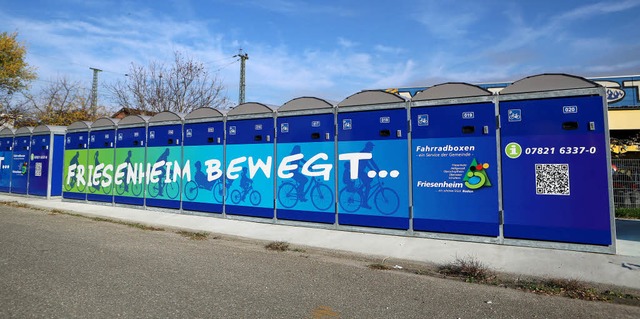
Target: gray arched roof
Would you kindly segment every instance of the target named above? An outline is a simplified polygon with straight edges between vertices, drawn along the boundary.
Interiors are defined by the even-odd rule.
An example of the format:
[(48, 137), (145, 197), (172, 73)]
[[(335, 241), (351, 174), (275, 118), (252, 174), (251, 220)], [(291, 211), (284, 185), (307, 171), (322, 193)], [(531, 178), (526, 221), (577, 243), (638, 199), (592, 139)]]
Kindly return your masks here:
[(92, 123), (89, 121), (78, 121), (74, 122), (68, 126), (67, 127), (67, 131), (78, 130), (89, 130), (91, 126)]
[(102, 117), (104, 118), (100, 118), (92, 123), (91, 125), (91, 129), (93, 130), (98, 129), (105, 129), (116, 128), (118, 123), (121, 120), (112, 118)]
[(32, 130), (32, 134), (43, 133), (60, 133), (64, 134), (66, 131), (66, 127), (64, 126), (44, 125), (39, 125)]
[(404, 98), (398, 95), (388, 92), (381, 90), (366, 90), (354, 94), (346, 98), (337, 105), (339, 108), (357, 106), (373, 105), (384, 104), (388, 104), (403, 103), (407, 101)]
[(335, 105), (323, 99), (312, 97), (304, 96), (306, 97), (301, 97), (295, 98), (287, 102), (277, 109), (277, 112), (302, 111), (300, 110), (315, 110), (326, 109), (330, 110), (334, 108)]
[(27, 126), (19, 128), (15, 131), (15, 134), (16, 136), (21, 135), (31, 135), (31, 134), (33, 131), (33, 127)]
[(226, 111), (213, 108), (209, 107), (201, 107), (190, 112), (184, 117), (185, 121), (203, 121), (208, 119), (215, 120), (222, 120)]
[(181, 122), (185, 119), (183, 114), (170, 111), (163, 111), (151, 117), (148, 121), (150, 123), (174, 122)]
[(236, 106), (230, 110), (227, 114), (228, 117), (231, 117), (241, 115), (246, 115), (267, 114), (273, 114), (275, 109), (274, 107), (269, 106), (265, 104), (254, 102), (248, 102)]
[(499, 92), (500, 95), (524, 93), (565, 90), (575, 89), (594, 88), (601, 87), (596, 83), (580, 77), (566, 74), (549, 73), (551, 74), (543, 74), (526, 77), (511, 84)]
[(149, 116), (139, 115), (129, 115), (120, 120), (118, 123), (119, 126), (143, 126), (147, 124), (150, 118)]
[(492, 96), (491, 92), (480, 87), (471, 84), (458, 82), (450, 82), (436, 85), (419, 92), (412, 98), (412, 101), (422, 101), (446, 99), (462, 98), (484, 96)]
[(4, 137), (8, 137), (9, 136), (13, 137), (15, 133), (15, 130), (13, 129), (8, 127), (4, 127), (1, 131), (0, 129), (0, 136)]

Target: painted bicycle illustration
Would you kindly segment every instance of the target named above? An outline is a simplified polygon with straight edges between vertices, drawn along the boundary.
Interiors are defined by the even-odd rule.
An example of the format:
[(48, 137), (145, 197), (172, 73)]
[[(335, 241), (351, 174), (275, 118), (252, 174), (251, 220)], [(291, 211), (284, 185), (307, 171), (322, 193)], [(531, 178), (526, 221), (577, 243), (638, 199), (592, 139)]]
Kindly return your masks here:
[[(110, 195), (112, 190), (113, 186), (110, 180), (104, 176), (99, 179), (97, 184), (95, 185), (91, 185), (89, 188), (89, 192), (93, 194), (99, 191), (100, 191), (101, 194), (105, 194)], [(102, 186), (103, 181), (105, 181), (109, 182), (109, 184), (106, 188)]]
[[(129, 192), (129, 188), (130, 189), (133, 196), (140, 196), (142, 193), (143, 185), (140, 183), (132, 183), (130, 184), (123, 181), (120, 185), (116, 185), (115, 190), (118, 195), (122, 195)], [(126, 175), (124, 179), (125, 181), (126, 179)]]
[[(77, 176), (80, 172), (81, 171), (77, 168), (76, 168), (73, 176), (69, 179), (69, 183), (65, 183), (64, 188), (67, 192), (71, 191), (76, 185), (77, 180)], [(68, 166), (75, 165), (77, 166), (79, 163), (79, 158), (80, 154), (78, 151), (76, 153), (71, 159)], [(80, 192), (84, 192), (85, 188), (86, 188), (86, 184), (82, 183), (77, 185), (77, 191)]]
[(249, 197), (249, 200), (252, 205), (255, 206), (259, 205), (261, 201), (261, 194), (257, 191), (252, 188), (253, 180), (249, 177), (248, 168), (243, 166), (242, 171), (240, 178), (239, 188), (232, 191), (230, 195), (232, 203), (237, 204), (245, 201), (247, 196)]
[[(187, 199), (191, 201), (196, 199), (201, 189), (207, 191), (211, 191), (214, 199), (219, 203), (222, 203), (225, 197), (223, 185), (222, 178), (219, 178), (214, 181), (209, 181), (205, 173), (204, 173), (202, 165), (200, 161), (196, 161), (194, 164), (195, 171), (196, 171), (194, 179), (187, 182), (184, 187), (184, 194)], [(234, 180), (227, 179), (227, 190), (233, 181)]]
[(299, 194), (300, 186), (298, 181), (286, 181), (281, 184), (278, 189), (278, 200), (281, 205), (286, 208), (292, 208), (300, 201), (307, 201), (306, 194), (310, 195), (313, 206), (318, 210), (325, 211), (332, 207), (334, 203), (334, 197), (333, 192), (330, 187), (321, 182), (318, 177), (310, 179), (311, 181), (303, 191)]
[(339, 193), (339, 204), (343, 211), (348, 212), (354, 212), (362, 207), (363, 208), (370, 208), (367, 203), (372, 197), (376, 208), (382, 215), (392, 215), (398, 210), (400, 201), (398, 194), (393, 189), (384, 186), (384, 182), (377, 177), (370, 187), (368, 194), (365, 194), (365, 183), (355, 183), (352, 185), (348, 185), (342, 188)]
[[(124, 174), (122, 183), (116, 186), (115, 190), (118, 195), (122, 195), (129, 192), (129, 188), (131, 188), (131, 192), (133, 196), (139, 197), (142, 193), (143, 187), (142, 183), (129, 183), (123, 182), (128, 180), (129, 170), (124, 170)], [(132, 161), (132, 157), (133, 155), (131, 150), (128, 149), (127, 156), (123, 162), (124, 163), (131, 165)]]
[(252, 188), (252, 186), (248, 186), (248, 187), (241, 190), (236, 189), (231, 192), (231, 200), (234, 204), (238, 204), (245, 201), (247, 196), (249, 196), (249, 200), (252, 205), (256, 206), (260, 204), (261, 200), (261, 194), (257, 191)]
[(212, 186), (208, 186), (205, 184), (199, 184), (196, 180), (192, 180), (186, 183), (184, 187), (184, 192), (185, 198), (191, 201), (195, 200), (199, 194), (200, 190), (211, 191), (212, 195), (216, 202), (221, 203), (223, 202), (223, 198), (225, 198), (223, 191), (223, 186), (222, 179), (219, 179), (214, 182)]
[(169, 183), (160, 182), (149, 185), (148, 192), (149, 196), (153, 198), (160, 196), (165, 196), (171, 199), (176, 199), (179, 194), (179, 183), (175, 182)]
[[(77, 178), (76, 176), (72, 176), (69, 180), (69, 183), (65, 183), (64, 187), (65, 191), (69, 192), (75, 187), (77, 182)], [(86, 184), (82, 183), (78, 183), (77, 186), (77, 192), (84, 192), (85, 188), (86, 188)], [(78, 173), (77, 169), (76, 171), (76, 175)]]

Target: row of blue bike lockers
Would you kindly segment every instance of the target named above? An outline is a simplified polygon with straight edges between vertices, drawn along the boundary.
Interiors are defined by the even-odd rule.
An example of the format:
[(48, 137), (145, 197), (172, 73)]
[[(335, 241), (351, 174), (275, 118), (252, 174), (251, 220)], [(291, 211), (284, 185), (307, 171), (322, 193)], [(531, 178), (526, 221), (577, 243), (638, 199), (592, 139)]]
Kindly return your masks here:
[(611, 205), (606, 107), (603, 89), (596, 84), (581, 78), (558, 74), (546, 74), (526, 78), (516, 82), (496, 96), (481, 88), (463, 83), (448, 83), (434, 86), (415, 95), (410, 102), (385, 91), (361, 91), (335, 105), (320, 99), (305, 97), (291, 100), (276, 110), (261, 103), (243, 103), (224, 114), (209, 108), (198, 109), (185, 116), (166, 111), (153, 117), (129, 116), (118, 122), (104, 118), (91, 124), (77, 122), (68, 127), (66, 142), (63, 198), (214, 214), (317, 223), (360, 229), (381, 229), (418, 235), (527, 244), (531, 240), (573, 245), (579, 249), (613, 250), (613, 215)]
[(62, 174), (65, 127), (59, 126), (40, 125), (36, 127), (22, 127), (15, 131), (9, 128), (5, 128), (0, 131), (0, 192), (47, 197), (61, 196), (62, 190)]

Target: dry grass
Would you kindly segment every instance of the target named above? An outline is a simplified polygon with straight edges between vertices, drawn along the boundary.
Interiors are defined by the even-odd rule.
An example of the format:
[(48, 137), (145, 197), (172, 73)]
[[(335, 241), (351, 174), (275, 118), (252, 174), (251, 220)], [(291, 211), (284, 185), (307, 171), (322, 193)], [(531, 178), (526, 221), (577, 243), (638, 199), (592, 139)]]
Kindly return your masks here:
[(188, 238), (192, 240), (205, 240), (208, 238), (209, 234), (209, 233), (205, 232), (201, 232), (181, 231), (177, 231), (176, 233), (184, 237)]
[(447, 276), (452, 276), (464, 278), (467, 282), (480, 282), (487, 281), (495, 276), (488, 266), (483, 263), (473, 256), (468, 256), (463, 258), (458, 257), (452, 262), (439, 267), (438, 272)]
[(368, 265), (368, 268), (376, 270), (388, 270), (393, 269), (389, 266), (385, 265), (381, 263), (373, 263)]
[(265, 249), (269, 250), (282, 252), (285, 251), (289, 250), (289, 243), (282, 241), (277, 241), (275, 242), (271, 242), (266, 245), (265, 244)]

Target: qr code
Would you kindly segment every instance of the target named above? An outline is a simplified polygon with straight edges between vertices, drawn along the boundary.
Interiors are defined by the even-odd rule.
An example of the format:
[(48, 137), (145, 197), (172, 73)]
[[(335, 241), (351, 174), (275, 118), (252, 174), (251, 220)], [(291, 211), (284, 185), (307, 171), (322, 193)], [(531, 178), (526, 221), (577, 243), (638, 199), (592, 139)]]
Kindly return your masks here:
[(40, 162), (36, 162), (35, 165), (35, 173), (34, 175), (38, 177), (42, 176), (42, 163)]
[(535, 167), (536, 189), (536, 194), (541, 195), (570, 195), (569, 170), (569, 164), (536, 164)]

